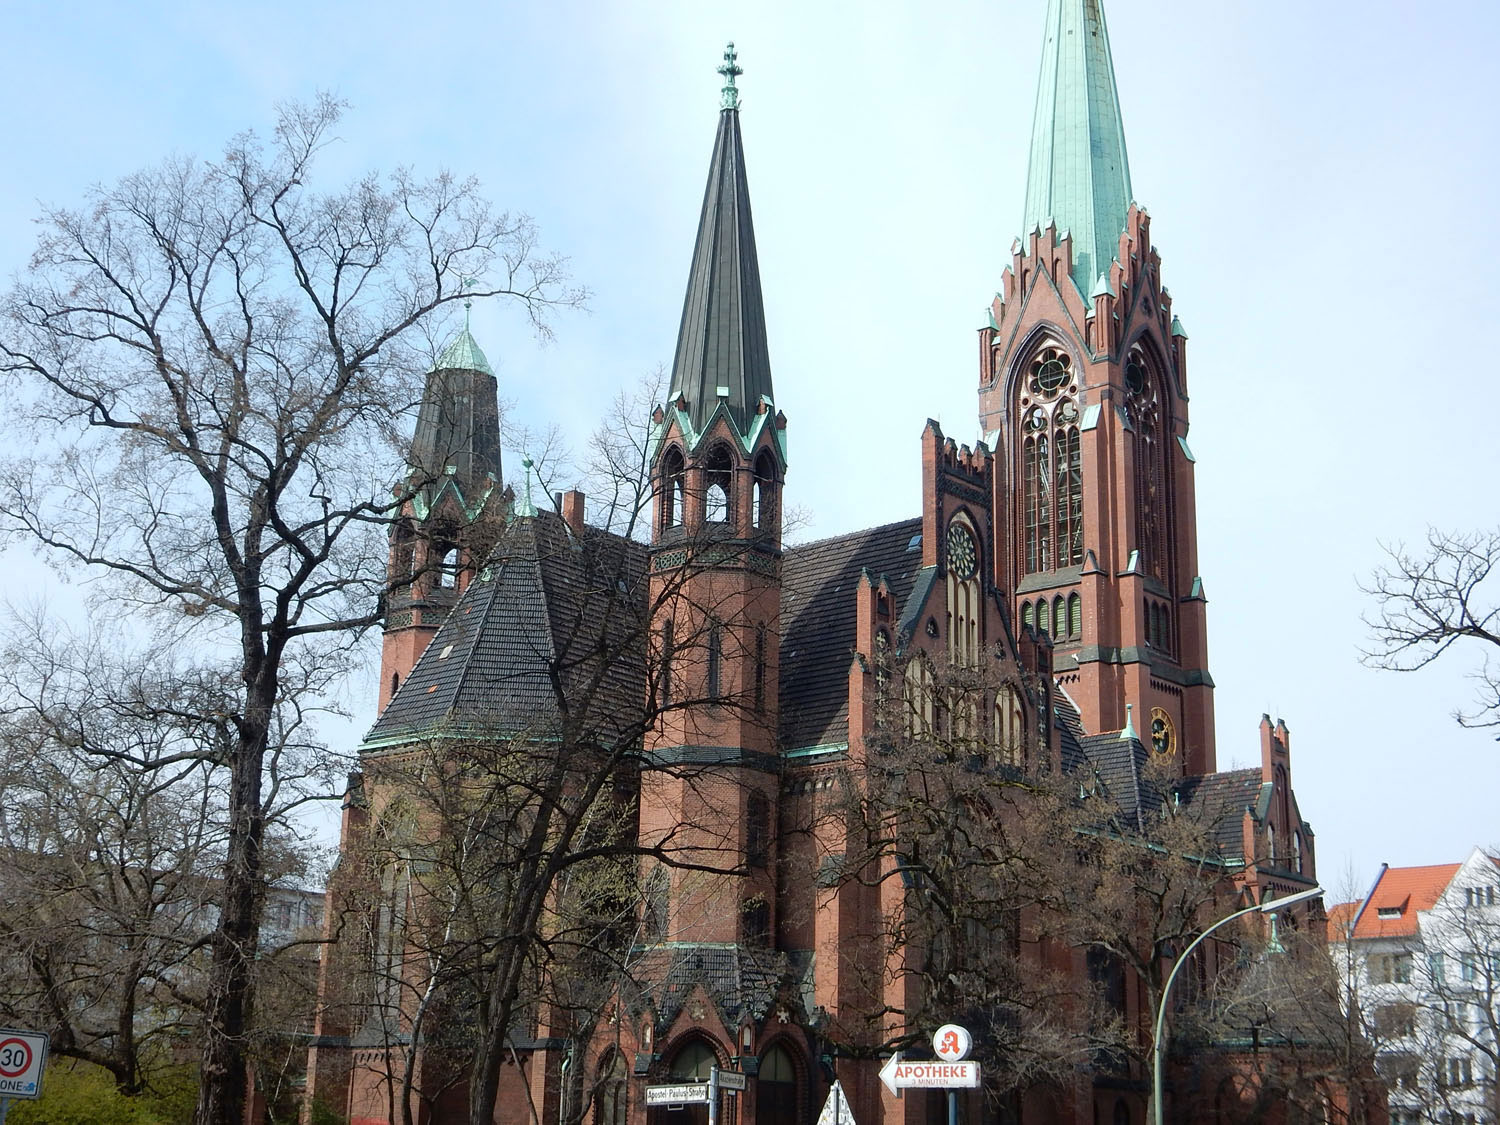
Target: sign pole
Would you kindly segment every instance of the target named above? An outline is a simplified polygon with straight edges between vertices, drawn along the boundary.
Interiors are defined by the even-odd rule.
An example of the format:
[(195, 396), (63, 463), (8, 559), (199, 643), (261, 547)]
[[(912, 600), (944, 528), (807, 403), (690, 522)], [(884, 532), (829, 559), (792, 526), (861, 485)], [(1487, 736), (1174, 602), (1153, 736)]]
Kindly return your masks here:
[(4, 1125), (11, 1105), (12, 1099), (5, 1097), (0, 1097), (0, 1125)]
[[(719, 1085), (718, 1081), (719, 1071), (717, 1066), (711, 1066), (708, 1085), (708, 1125), (717, 1125), (718, 1119)], [(0, 1125), (5, 1125), (1, 1121)]]
[[(948, 1107), (948, 1125), (957, 1125), (958, 1118), (957, 1115), (957, 1090), (951, 1089), (947, 1093)], [(4, 1125), (1, 1121), (0, 1125)]]

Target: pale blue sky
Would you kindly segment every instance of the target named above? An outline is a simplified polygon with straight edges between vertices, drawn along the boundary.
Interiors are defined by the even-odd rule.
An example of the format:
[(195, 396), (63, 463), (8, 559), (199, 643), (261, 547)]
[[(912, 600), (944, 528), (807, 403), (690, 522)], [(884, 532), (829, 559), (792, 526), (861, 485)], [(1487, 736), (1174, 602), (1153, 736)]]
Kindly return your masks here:
[[(274, 102), (331, 88), (353, 104), (324, 172), (340, 177), (399, 164), (477, 174), (499, 205), (530, 212), (594, 294), (590, 312), (560, 318), (556, 344), (540, 350), (507, 309), (475, 309), (475, 328), (521, 421), (560, 424), (580, 442), (617, 391), (671, 357), (717, 108), (719, 52), (733, 37), (744, 69), (742, 115), (778, 401), (790, 417), (792, 501), (809, 510), (816, 537), (916, 514), (919, 433), (929, 415), (962, 441), (976, 437), (976, 335), (1019, 228), (1043, 0), (932, 4), (615, 3), (35, 4), (0, 5), (0, 100), (7, 118), (0, 184), (0, 274), (24, 264), (39, 201), (73, 203), (88, 182), (111, 179), (174, 151), (210, 156), (238, 129), (269, 126)], [(1186, 0), (1107, 0), (1135, 195), (1151, 212), (1165, 279), (1188, 334), (1200, 533), (1222, 768), (1255, 763), (1260, 712), (1283, 716), (1293, 731), (1294, 787), (1317, 836), (1322, 879), (1337, 888), (1350, 864), (1361, 889), (1377, 865), (1458, 861), (1472, 844), (1499, 844), (1500, 747), (1447, 717), (1469, 699), (1462, 658), (1412, 678), (1362, 670), (1359, 578), (1378, 562), (1378, 541), (1421, 538), (1425, 526), (1495, 525), (1491, 283), (1499, 267), (1493, 45), (1500, 36), (1500, 7), (1488, 2), (1208, 4)], [(367, 722), (374, 676), (350, 689)]]

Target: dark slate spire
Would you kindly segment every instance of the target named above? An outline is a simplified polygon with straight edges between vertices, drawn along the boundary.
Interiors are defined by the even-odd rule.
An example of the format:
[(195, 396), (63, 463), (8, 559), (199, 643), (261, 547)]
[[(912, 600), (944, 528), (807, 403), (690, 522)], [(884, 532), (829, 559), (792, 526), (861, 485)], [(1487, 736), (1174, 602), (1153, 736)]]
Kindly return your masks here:
[(428, 482), (419, 491), (429, 511), (447, 487), (454, 486), (466, 511), (481, 503), (492, 485), (500, 480), (501, 460), (496, 379), (486, 357), (470, 333), (467, 324), (429, 370), (411, 448), (412, 469)]
[(744, 435), (762, 397), (773, 397), (761, 288), (738, 115), (738, 92), (733, 81), (740, 72), (731, 42), (720, 71), (727, 79), (687, 290), (672, 375), (671, 398), (685, 397), (692, 426), (701, 433), (722, 399), (738, 431)]
[(1083, 296), (1092, 293), (1100, 275), (1106, 273), (1117, 252), (1132, 194), (1120, 109), (1101, 0), (1049, 0), (1031, 143), (1023, 234), (1053, 222), (1059, 232), (1070, 232), (1073, 243), (1073, 278)]

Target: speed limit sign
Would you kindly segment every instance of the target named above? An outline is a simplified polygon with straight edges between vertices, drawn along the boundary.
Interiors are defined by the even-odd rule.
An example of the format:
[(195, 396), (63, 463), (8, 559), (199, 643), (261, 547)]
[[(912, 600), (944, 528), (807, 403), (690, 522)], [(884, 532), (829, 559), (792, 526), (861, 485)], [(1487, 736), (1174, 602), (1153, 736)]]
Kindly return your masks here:
[(40, 1096), (42, 1072), (49, 1044), (49, 1036), (44, 1033), (0, 1028), (0, 1099), (34, 1099)]

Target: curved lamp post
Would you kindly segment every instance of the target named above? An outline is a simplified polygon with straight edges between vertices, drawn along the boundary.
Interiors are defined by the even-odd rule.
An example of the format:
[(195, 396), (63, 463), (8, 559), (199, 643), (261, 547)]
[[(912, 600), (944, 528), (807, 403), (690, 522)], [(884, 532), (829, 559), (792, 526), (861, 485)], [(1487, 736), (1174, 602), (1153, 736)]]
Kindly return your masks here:
[(1235, 920), (1253, 913), (1274, 913), (1293, 904), (1324, 894), (1320, 885), (1285, 897), (1241, 909), (1212, 924), (1190, 943), (1177, 959), (1166, 981), (1160, 998), (1155, 1026), (1153, 1056), (1153, 1104), (1155, 1125), (1163, 1125), (1162, 1085), (1165, 1054), (1164, 1025), (1170, 993), (1178, 972), (1187, 961), (1195, 948), (1214, 931)]

